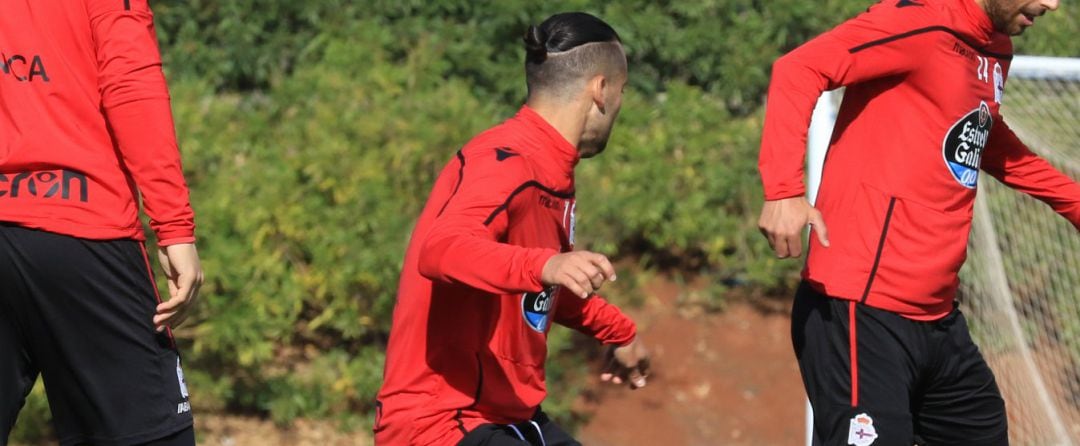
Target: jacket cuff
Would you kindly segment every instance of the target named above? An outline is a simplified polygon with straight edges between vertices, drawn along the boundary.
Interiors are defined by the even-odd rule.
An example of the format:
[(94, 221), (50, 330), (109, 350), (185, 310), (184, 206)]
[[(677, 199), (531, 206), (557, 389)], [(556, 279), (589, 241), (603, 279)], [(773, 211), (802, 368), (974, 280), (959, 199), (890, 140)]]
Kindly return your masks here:
[(163, 247), (179, 244), (194, 243), (196, 239), (194, 236), (190, 236), (186, 237), (177, 237), (165, 239), (159, 239), (158, 246)]

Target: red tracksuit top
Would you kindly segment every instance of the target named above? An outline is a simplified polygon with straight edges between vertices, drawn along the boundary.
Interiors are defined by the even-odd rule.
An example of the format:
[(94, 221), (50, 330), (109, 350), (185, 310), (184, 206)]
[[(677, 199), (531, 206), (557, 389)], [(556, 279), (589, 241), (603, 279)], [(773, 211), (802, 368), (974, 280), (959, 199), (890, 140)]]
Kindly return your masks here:
[(179, 158), (170, 106), (148, 0), (72, 0), (56, 1), (0, 0), (0, 221), (87, 239), (144, 239), (143, 230), (138, 219), (138, 194), (161, 245), (194, 242), (194, 222)]
[(608, 344), (621, 345), (635, 338), (635, 324), (600, 296), (583, 299), (540, 283), (541, 270), (552, 255), (574, 249), (574, 169), (578, 159), (577, 150), (533, 110), (523, 106), (516, 116), (472, 139), (442, 171), (413, 232), (404, 261), (388, 347), (383, 385), (378, 395), (375, 441), (381, 445), (455, 445), (465, 432), (485, 423), (516, 423), (531, 418), (546, 395), (544, 364), (547, 352), (546, 340), (551, 321), (575, 329)]
[(804, 195), (803, 171), (807, 129), (815, 102), (822, 91), (847, 86), (826, 158), (816, 207), (822, 212), (832, 247), (824, 248), (813, 235), (803, 277), (820, 291), (838, 298), (859, 301), (918, 320), (933, 320), (950, 312), (958, 285), (958, 271), (964, 261), (980, 168), (1008, 186), (1038, 198), (1080, 228), (1080, 187), (1022, 144), (998, 114), (1012, 55), (1011, 37), (995, 31), (987, 14), (972, 0), (886, 0), (780, 58), (773, 66), (759, 164), (767, 201)]

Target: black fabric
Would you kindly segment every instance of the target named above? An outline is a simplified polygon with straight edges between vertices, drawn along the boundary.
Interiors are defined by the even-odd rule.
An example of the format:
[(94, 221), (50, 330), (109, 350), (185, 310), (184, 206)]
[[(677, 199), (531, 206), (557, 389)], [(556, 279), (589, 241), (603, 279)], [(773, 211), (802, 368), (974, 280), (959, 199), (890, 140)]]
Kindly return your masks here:
[(804, 283), (796, 294), (792, 317), (792, 340), (806, 390), (814, 410), (814, 445), (848, 445), (849, 430), (856, 431), (852, 424), (855, 417), (862, 414), (869, 416), (877, 436), (873, 446), (950, 445), (1008, 445), (1005, 407), (993, 375), (971, 338), (963, 315), (957, 308), (940, 320), (927, 322), (915, 321), (890, 312), (854, 303), (858, 391), (857, 406), (852, 406), (849, 309), (853, 308), (850, 301), (825, 296)]
[(167, 437), (145, 443), (139, 446), (193, 446), (196, 444), (195, 437), (194, 428), (189, 426), (189, 427), (181, 431)]
[(459, 442), (458, 446), (581, 446), (576, 440), (552, 421), (542, 410), (538, 410), (536, 415), (529, 421), (508, 425), (484, 424), (471, 431)]
[(40, 371), (44, 381), (57, 435), (62, 445), (91, 444), (103, 446), (140, 444), (168, 437), (193, 425), (186, 395), (182, 392), (179, 356), (169, 335), (156, 332), (151, 321), (158, 300), (141, 242), (129, 240), (92, 241), (0, 224), (0, 430), (0, 445), (5, 443), (32, 382)]

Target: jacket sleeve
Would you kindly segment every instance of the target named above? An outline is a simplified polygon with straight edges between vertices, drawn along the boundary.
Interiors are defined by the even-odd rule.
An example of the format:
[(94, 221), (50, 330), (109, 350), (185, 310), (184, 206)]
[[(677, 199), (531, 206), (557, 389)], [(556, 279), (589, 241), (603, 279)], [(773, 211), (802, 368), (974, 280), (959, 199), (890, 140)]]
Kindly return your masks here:
[(183, 176), (167, 87), (161, 67), (161, 61), (153, 24), (153, 15), (146, 0), (86, 0), (98, 63), (99, 89), (103, 108), (120, 155), (141, 195), (143, 206), (161, 246), (194, 242), (194, 215), (190, 205), (188, 189)]
[(880, 78), (901, 75), (917, 67), (918, 48), (912, 46), (913, 39), (932, 39), (927, 33), (905, 34), (928, 25), (933, 19), (923, 7), (896, 8), (891, 2), (881, 2), (864, 13), (809, 41), (774, 62), (768, 93), (759, 162), (766, 201), (805, 195), (804, 170), (808, 127), (815, 104), (823, 91)]
[(637, 333), (636, 324), (617, 307), (599, 296), (594, 296), (587, 299), (583, 299), (561, 289), (557, 302), (554, 317), (556, 323), (573, 329), (596, 339), (604, 344), (621, 346), (633, 341)]
[(430, 280), (464, 284), (470, 287), (497, 294), (509, 294), (540, 291), (544, 288), (541, 282), (541, 274), (548, 259), (558, 253), (555, 249), (521, 247), (505, 243), (508, 229), (520, 200), (515, 200), (515, 191), (531, 178), (520, 156), (497, 162), (493, 155), (489, 158), (470, 158), (461, 170), (462, 174), (455, 192), (445, 204), (422, 243), (418, 257), (420, 273)]
[(1018, 138), (1001, 117), (997, 115), (997, 121), (992, 127), (990, 136), (981, 165), (982, 169), (1010, 187), (1045, 202), (1056, 212), (1064, 217), (1080, 231), (1080, 186), (1073, 180), (1053, 167), (1049, 162), (1035, 154)]

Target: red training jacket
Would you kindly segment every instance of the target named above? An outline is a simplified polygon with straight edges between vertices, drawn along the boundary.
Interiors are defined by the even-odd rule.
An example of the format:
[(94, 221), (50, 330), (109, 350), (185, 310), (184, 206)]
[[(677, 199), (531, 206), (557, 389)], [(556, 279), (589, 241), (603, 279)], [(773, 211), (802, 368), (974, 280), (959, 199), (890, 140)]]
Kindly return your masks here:
[(0, 0), (0, 221), (87, 239), (144, 239), (143, 231), (138, 219), (138, 193), (161, 246), (195, 241), (193, 215), (180, 163), (166, 84), (163, 76), (151, 11), (146, 0), (80, 0), (50, 1)]
[(588, 334), (607, 344), (621, 345), (632, 341), (637, 331), (633, 322), (599, 296), (584, 299), (540, 283), (542, 269), (551, 256), (574, 249), (574, 167), (578, 160), (577, 150), (534, 111), (524, 106), (515, 117), (473, 138), (442, 171), (413, 232), (404, 261), (388, 347), (383, 385), (378, 395), (375, 440), (378, 445), (456, 445), (465, 432), (487, 423), (512, 424), (531, 418), (546, 395), (544, 364), (547, 352), (546, 339), (552, 321)]
[(950, 312), (958, 284), (958, 271), (964, 261), (980, 168), (1009, 186), (1042, 200), (1080, 229), (1080, 187), (1022, 144), (998, 114), (1012, 57), (1011, 37), (995, 31), (988, 16), (973, 0), (886, 0), (782, 57), (773, 65), (759, 164), (767, 201), (804, 195), (803, 172), (807, 130), (813, 108), (821, 92), (847, 85), (827, 155), (816, 205), (823, 215), (832, 247), (824, 248), (813, 235), (803, 277), (820, 291), (834, 297), (859, 301), (918, 320), (933, 320)]

